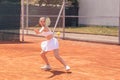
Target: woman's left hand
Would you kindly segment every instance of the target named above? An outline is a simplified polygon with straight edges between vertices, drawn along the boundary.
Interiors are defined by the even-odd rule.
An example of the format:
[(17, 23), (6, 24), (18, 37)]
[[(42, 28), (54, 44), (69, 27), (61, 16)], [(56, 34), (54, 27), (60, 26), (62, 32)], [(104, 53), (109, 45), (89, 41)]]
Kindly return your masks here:
[(38, 34), (39, 34), (39, 29), (34, 29), (35, 33)]

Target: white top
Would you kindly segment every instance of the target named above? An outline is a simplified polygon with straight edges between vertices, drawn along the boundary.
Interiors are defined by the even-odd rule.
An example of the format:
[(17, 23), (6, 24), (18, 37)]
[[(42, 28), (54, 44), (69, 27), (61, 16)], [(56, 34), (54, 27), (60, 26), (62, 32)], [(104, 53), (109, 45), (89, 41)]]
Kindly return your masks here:
[(42, 30), (45, 28), (43, 27), (38, 31), (42, 34), (41, 35), (46, 37), (47, 36), (52, 34), (54, 33), (50, 31), (50, 30), (46, 32)]

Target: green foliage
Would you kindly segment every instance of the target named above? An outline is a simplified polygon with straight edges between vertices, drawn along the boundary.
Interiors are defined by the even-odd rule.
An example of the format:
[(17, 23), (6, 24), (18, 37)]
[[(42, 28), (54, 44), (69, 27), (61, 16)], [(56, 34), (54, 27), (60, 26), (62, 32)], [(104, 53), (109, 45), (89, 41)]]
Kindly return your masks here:
[(67, 0), (70, 1), (72, 4), (72, 6), (77, 7), (78, 7), (78, 0)]
[[(110, 27), (112, 26), (81, 26), (77, 27), (69, 27), (65, 28), (65, 32), (76, 33), (83, 34), (87, 34), (100, 35), (114, 36), (118, 36), (119, 31), (118, 28), (119, 27), (114, 26)], [(61, 27), (56, 27), (55, 31), (58, 32), (56, 31), (62, 32), (63, 30), (63, 28)], [(39, 28), (38, 29), (40, 28), (39, 25), (34, 26), (36, 27), (29, 27), (29, 29)], [(52, 31), (53, 29), (53, 27), (49, 27), (51, 28)]]
[[(65, 28), (65, 32), (78, 33), (82, 34), (80, 33), (85, 34), (101, 35), (105, 35), (114, 36), (118, 36), (118, 30), (119, 32), (118, 27), (113, 26), (115, 27), (105, 26), (82, 26), (78, 27), (69, 27)], [(62, 32), (63, 30), (63, 28), (56, 28), (56, 31), (58, 31)]]
[(41, 7), (42, 4), (45, 4), (45, 6), (48, 6), (53, 5), (51, 6), (56, 5), (61, 5), (62, 4), (62, 0), (39, 0), (38, 3)]
[(76, 3), (78, 1), (76, 0), (67, 0), (70, 1), (73, 3)]

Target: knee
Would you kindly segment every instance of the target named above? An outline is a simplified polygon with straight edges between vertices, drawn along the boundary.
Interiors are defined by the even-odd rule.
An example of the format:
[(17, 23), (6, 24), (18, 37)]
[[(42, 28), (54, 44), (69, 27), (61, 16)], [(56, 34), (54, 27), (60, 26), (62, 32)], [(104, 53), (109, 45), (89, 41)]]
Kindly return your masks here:
[(59, 55), (58, 50), (54, 50), (54, 54), (55, 58), (59, 58)]
[(40, 53), (41, 56), (44, 56), (45, 54), (44, 50), (43, 52), (42, 50)]
[(56, 59), (60, 59), (60, 56), (58, 55), (54, 55)]

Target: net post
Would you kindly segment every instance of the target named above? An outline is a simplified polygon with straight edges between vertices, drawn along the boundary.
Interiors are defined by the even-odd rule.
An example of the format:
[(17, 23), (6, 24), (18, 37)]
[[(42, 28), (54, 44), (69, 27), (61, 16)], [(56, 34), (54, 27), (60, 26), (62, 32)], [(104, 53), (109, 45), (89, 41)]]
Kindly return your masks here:
[(63, 39), (65, 39), (65, 0), (63, 0), (63, 26), (62, 24), (63, 28)]
[(120, 15), (119, 17), (119, 21), (118, 32), (119, 32), (118, 35), (118, 43), (120, 46)]
[(119, 23), (118, 30), (119, 28), (118, 39), (118, 43), (120, 46), (120, 0), (119, 2)]
[(29, 12), (29, 1), (27, 0), (26, 7), (26, 27), (27, 31), (26, 29), (26, 34), (28, 34), (28, 26), (29, 22), (28, 24), (29, 20), (28, 22)]
[(24, 40), (24, 0), (21, 0), (21, 22), (22, 34), (22, 43)]

